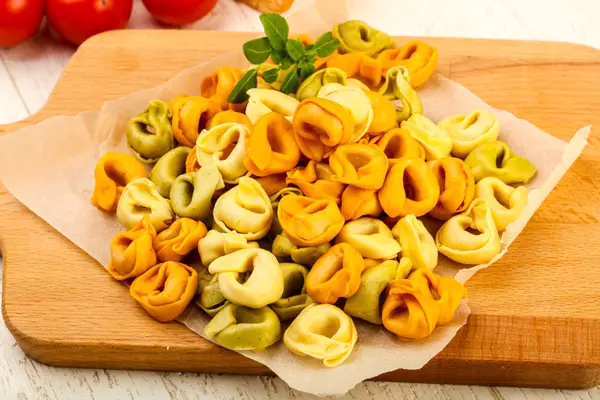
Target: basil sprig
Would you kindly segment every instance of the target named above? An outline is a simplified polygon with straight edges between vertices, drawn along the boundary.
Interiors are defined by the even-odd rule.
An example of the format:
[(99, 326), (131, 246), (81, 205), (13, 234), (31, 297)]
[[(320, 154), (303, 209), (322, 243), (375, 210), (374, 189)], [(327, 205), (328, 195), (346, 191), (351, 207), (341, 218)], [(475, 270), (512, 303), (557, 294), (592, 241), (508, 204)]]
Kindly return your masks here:
[(285, 18), (277, 14), (271, 13), (261, 14), (260, 18), (266, 36), (246, 42), (243, 46), (244, 55), (249, 62), (257, 66), (248, 70), (237, 83), (228, 98), (230, 103), (242, 103), (248, 100), (247, 90), (257, 87), (258, 65), (264, 63), (269, 57), (276, 66), (263, 72), (262, 77), (267, 83), (274, 83), (277, 79), (280, 71), (287, 71), (282, 81), (280, 91), (286, 94), (295, 92), (300, 82), (315, 72), (315, 65), (316, 57), (326, 57), (333, 53), (340, 45), (339, 40), (333, 37), (332, 32), (327, 32), (320, 36), (313, 45), (304, 45), (300, 40), (288, 38), (289, 32), (289, 26)]

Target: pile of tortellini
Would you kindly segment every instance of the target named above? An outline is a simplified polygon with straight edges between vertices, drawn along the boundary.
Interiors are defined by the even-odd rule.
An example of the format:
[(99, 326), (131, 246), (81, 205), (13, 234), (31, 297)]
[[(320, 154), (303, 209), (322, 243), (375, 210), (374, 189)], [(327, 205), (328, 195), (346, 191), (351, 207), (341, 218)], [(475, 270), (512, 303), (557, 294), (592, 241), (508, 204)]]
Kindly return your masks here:
[[(439, 253), (461, 264), (488, 263), (501, 249), (499, 233), (516, 220), (527, 204), (528, 190), (520, 184), (530, 181), (537, 171), (529, 161), (514, 154), (498, 137), (501, 129), (497, 116), (483, 109), (433, 122), (423, 115), (423, 107), (415, 88), (427, 82), (437, 63), (437, 49), (417, 40), (395, 49), (391, 37), (357, 20), (336, 25), (332, 33), (342, 42), (337, 52), (326, 59), (317, 59), (316, 72), (304, 80), (293, 95), (284, 94), (261, 79), (245, 104), (232, 104), (226, 99), (244, 72), (232, 67), (220, 67), (202, 81), (200, 96), (181, 95), (166, 103), (155, 99), (127, 125), (126, 136), (132, 154), (107, 153), (97, 163), (92, 203), (104, 212), (114, 213), (126, 231), (116, 235), (110, 244), (111, 261), (108, 270), (115, 279), (131, 281), (130, 294), (153, 317), (162, 322), (174, 320), (193, 302), (211, 317), (204, 334), (222, 346), (235, 350), (261, 350), (281, 340), (292, 353), (320, 359), (327, 368), (342, 364), (351, 353), (358, 338), (353, 317), (382, 326), (402, 339), (423, 339), (438, 326), (450, 322), (466, 290), (457, 280), (434, 273)], [(433, 237), (419, 218), (426, 215), (445, 221)], [(149, 175), (145, 164), (154, 164)]]

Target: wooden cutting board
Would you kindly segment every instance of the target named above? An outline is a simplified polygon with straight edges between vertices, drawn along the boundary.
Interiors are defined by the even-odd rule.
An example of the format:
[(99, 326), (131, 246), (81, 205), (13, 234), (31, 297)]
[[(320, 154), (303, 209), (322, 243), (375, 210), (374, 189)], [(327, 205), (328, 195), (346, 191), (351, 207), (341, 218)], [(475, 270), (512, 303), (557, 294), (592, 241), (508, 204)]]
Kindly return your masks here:
[[(390, 372), (377, 379), (424, 382), (586, 388), (600, 384), (600, 146), (598, 136), (594, 134), (583, 154), (544, 203), (505, 257), (492, 267), (477, 274), (468, 284), (472, 316), (448, 347), (421, 370)], [(27, 355), (40, 362), (60, 366), (256, 374), (269, 374), (270, 370), (236, 353), (215, 346), (178, 323), (160, 324), (149, 317), (129, 296), (127, 288), (114, 280), (92, 258), (15, 200), (0, 183), (0, 249), (5, 260), (3, 282), (3, 313), (7, 326)], [(568, 141), (580, 126), (600, 123), (600, 52), (591, 48), (561, 43), (451, 39), (426, 39), (440, 50), (438, 72), (465, 85), (494, 107), (505, 109)], [(209, 60), (227, 50), (238, 48), (250, 35), (241, 33), (174, 31), (117, 31), (97, 36), (80, 47), (68, 65), (44, 109), (29, 119), (15, 125), (0, 127), (0, 135), (33, 124), (51, 116), (97, 109), (107, 100), (162, 83), (182, 69)], [(408, 39), (396, 38), (400, 44)]]

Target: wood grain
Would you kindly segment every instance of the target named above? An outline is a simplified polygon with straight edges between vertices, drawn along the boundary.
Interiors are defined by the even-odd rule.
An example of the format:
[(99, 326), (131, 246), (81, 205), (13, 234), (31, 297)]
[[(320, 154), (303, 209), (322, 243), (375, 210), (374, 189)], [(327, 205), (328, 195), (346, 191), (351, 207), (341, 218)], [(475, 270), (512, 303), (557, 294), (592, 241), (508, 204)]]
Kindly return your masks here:
[[(395, 371), (379, 378), (388, 380), (582, 388), (600, 384), (600, 274), (597, 269), (600, 253), (593, 243), (598, 240), (600, 151), (597, 140), (593, 135), (587, 148), (500, 262), (480, 273), (468, 283), (473, 313), (468, 323), (445, 350), (420, 371)], [(22, 348), (34, 359), (57, 366), (71, 366), (262, 374), (270, 372), (263, 366), (207, 342), (177, 323), (160, 324), (150, 319), (129, 297), (126, 289), (109, 277), (95, 261), (15, 200), (4, 187), (0, 185), (0, 250), (5, 259), (3, 286), (3, 312), (7, 325)], [(452, 39), (426, 39), (440, 49), (439, 72), (465, 85), (494, 107), (504, 108), (567, 141), (581, 125), (600, 122), (596, 112), (600, 103), (600, 53), (584, 46), (551, 43)], [(214, 57), (241, 44), (248, 36), (242, 33), (125, 31), (102, 34), (83, 45), (71, 60), (44, 109), (26, 121), (0, 129), (0, 135), (57, 114), (74, 115), (84, 110), (97, 109), (107, 100), (163, 82), (182, 69)]]

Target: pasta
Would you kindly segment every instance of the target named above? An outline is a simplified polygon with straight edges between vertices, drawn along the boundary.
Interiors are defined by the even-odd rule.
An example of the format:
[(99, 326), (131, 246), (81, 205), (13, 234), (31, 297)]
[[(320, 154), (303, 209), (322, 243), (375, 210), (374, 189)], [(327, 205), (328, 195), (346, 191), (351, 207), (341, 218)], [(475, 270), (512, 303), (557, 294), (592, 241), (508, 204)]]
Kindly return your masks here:
[(283, 274), (284, 284), (284, 288), (282, 298), (270, 305), (271, 309), (275, 312), (281, 321), (286, 321), (293, 320), (301, 311), (314, 302), (306, 292), (306, 277), (308, 273), (308, 269), (302, 265), (290, 263), (281, 263), (281, 269)]
[(434, 160), (449, 156), (451, 152), (453, 143), (451, 138), (447, 131), (439, 127), (421, 114), (413, 114), (410, 118), (402, 122), (401, 127), (407, 130), (413, 138), (417, 140), (422, 145), (425, 150), (426, 154), (425, 158), (427, 161)]
[(364, 258), (383, 259), (395, 258), (401, 250), (401, 246), (394, 238), (389, 228), (380, 219), (368, 218), (365, 217), (346, 223), (336, 238), (335, 243), (348, 243), (357, 250)]
[(324, 68), (312, 74), (301, 83), (297, 90), (296, 97), (300, 102), (310, 97), (316, 97), (320, 89), (325, 85), (331, 83), (337, 83), (345, 86), (347, 75), (344, 71), (338, 68)]
[(333, 152), (329, 160), (329, 164), (333, 173), (332, 179), (361, 189), (376, 190), (382, 187), (386, 178), (386, 174), (388, 167), (388, 160), (383, 151), (376, 146), (355, 143), (340, 146)]
[(499, 179), (508, 184), (517, 183), (527, 183), (536, 175), (536, 168), (531, 162), (524, 158), (516, 155), (510, 150), (506, 144), (500, 141), (494, 141), (481, 144), (478, 146), (466, 157), (465, 162), (470, 167), (476, 182), (478, 182), (486, 177), (494, 177)]
[(157, 259), (157, 255), (153, 247), (153, 243), (156, 238), (156, 232), (150, 220), (149, 216), (145, 216), (135, 227), (128, 231), (119, 233), (111, 240), (110, 247), (110, 262), (108, 268), (109, 273), (117, 280), (123, 280), (136, 277), (144, 273), (156, 264)]
[(169, 202), (159, 194), (153, 182), (146, 178), (139, 178), (130, 182), (124, 189), (121, 195), (117, 208), (116, 215), (117, 219), (125, 229), (130, 229), (137, 225), (147, 214), (152, 224), (158, 233), (170, 225), (174, 219), (174, 215)]
[(327, 58), (326, 63), (328, 68), (334, 68), (342, 70), (348, 77), (354, 79), (354, 85), (347, 81), (348, 86), (354, 86), (358, 83), (360, 89), (372, 87), (379, 85), (382, 77), (382, 63), (367, 55), (359, 53), (341, 54), (336, 52)]
[(396, 113), (396, 119), (398, 123), (408, 119), (414, 114), (423, 114), (423, 108), (422, 103), (416, 92), (411, 86), (409, 73), (407, 68), (401, 66), (397, 66), (389, 69), (385, 75), (385, 80), (379, 89), (379, 93), (388, 99), (394, 101)]
[(172, 128), (174, 137), (182, 146), (193, 147), (195, 144), (201, 131), (205, 128), (209, 120), (221, 111), (219, 105), (212, 100), (199, 96), (188, 96), (182, 95), (173, 99), (169, 105), (172, 113)]
[(490, 112), (485, 110), (476, 110), (468, 114), (449, 117), (442, 120), (437, 124), (448, 132), (453, 141), (452, 150), (452, 155), (459, 158), (463, 159), (480, 144), (497, 140), (500, 129), (498, 118)]
[(526, 207), (528, 200), (528, 191), (525, 186), (521, 186), (514, 188), (501, 181), (500, 179), (492, 177), (487, 177), (479, 181), (475, 186), (475, 197), (486, 201), (490, 209), (495, 224), (498, 231), (502, 231), (506, 230), (507, 225), (515, 221), (520, 215)]
[(382, 51), (377, 57), (381, 64), (385, 72), (394, 66), (403, 66), (407, 68), (409, 72), (411, 85), (416, 88), (426, 83), (432, 75), (437, 64), (438, 58), (438, 53), (436, 48), (428, 45), (421, 41), (414, 40), (397, 49), (390, 49)]
[(334, 174), (329, 165), (312, 160), (311, 159), (305, 167), (297, 167), (287, 173), (286, 183), (291, 184), (296, 186), (308, 197), (315, 199), (331, 200), (338, 204), (340, 203), (342, 194), (344, 190), (345, 185), (332, 179)]
[(363, 216), (378, 217), (383, 211), (377, 195), (377, 190), (373, 190), (363, 189), (352, 186), (347, 186), (342, 195), (340, 210), (345, 220), (355, 220)]
[(382, 95), (376, 92), (366, 91), (366, 94), (370, 101), (373, 112), (373, 117), (371, 123), (366, 131), (373, 135), (380, 135), (388, 131), (393, 128), (397, 128), (398, 124), (396, 120), (396, 108), (392, 102)]
[(271, 251), (274, 255), (280, 259), (285, 259), (290, 258), (295, 263), (305, 266), (312, 267), (317, 260), (326, 252), (328, 251), (331, 246), (328, 242), (318, 246), (306, 247), (299, 247), (292, 243), (285, 233), (279, 233), (273, 241)]
[(423, 160), (425, 159), (425, 150), (421, 144), (410, 135), (405, 129), (400, 128), (396, 128), (388, 131), (384, 134), (371, 141), (383, 151), (388, 158), (388, 162), (390, 167), (399, 162), (403, 158), (417, 158)]
[(438, 260), (438, 252), (435, 241), (422, 222), (413, 215), (409, 214), (398, 221), (391, 231), (392, 235), (400, 243), (402, 257), (410, 259), (414, 269), (419, 269), (432, 270), (436, 267)]
[(246, 114), (253, 125), (263, 116), (272, 112), (279, 114), (286, 118), (291, 119), (299, 103), (296, 99), (276, 90), (268, 89), (251, 89), (247, 92), (249, 97), (248, 104), (246, 108)]
[(387, 48), (392, 47), (394, 43), (393, 39), (387, 34), (372, 27), (362, 21), (356, 20), (351, 20), (340, 24), (336, 24), (333, 29), (333, 36), (337, 38), (341, 43), (338, 50), (343, 53), (360, 53), (372, 56)]
[(249, 172), (243, 162), (247, 156), (247, 143), (250, 133), (248, 129), (245, 125), (234, 123), (227, 123), (218, 125), (211, 129), (203, 131), (196, 143), (197, 159), (200, 166), (205, 167), (209, 165), (216, 165), (222, 176), (225, 183), (237, 183), (238, 179)]
[(210, 165), (202, 168), (197, 172), (186, 173), (177, 177), (172, 185), (170, 197), (173, 210), (177, 216), (191, 218), (197, 220), (204, 220), (211, 215), (212, 198), (216, 191), (224, 187), (223, 179), (215, 165)]
[(170, 198), (170, 193), (172, 185), (176, 178), (186, 172), (186, 160), (191, 151), (189, 147), (182, 146), (173, 149), (160, 158), (151, 171), (150, 178), (155, 185), (158, 192), (165, 198)]
[(210, 98), (218, 104), (221, 109), (230, 109), (236, 111), (243, 111), (246, 104), (234, 104), (228, 102), (228, 98), (234, 87), (243, 75), (243, 72), (233, 67), (221, 67), (216, 69), (213, 73), (205, 77), (201, 84), (201, 95), (206, 98)]
[(197, 245), (201, 260), (203, 265), (207, 267), (215, 260), (225, 255), (227, 255), (239, 250), (250, 248), (257, 248), (260, 246), (255, 242), (248, 242), (248, 240), (242, 236), (236, 233), (223, 233), (213, 229), (209, 231), (205, 236), (199, 240)]
[(127, 143), (129, 148), (138, 159), (145, 163), (153, 163), (176, 146), (171, 126), (171, 112), (167, 104), (158, 100), (151, 100), (147, 109), (143, 112), (129, 121), (126, 130)]
[(206, 226), (201, 222), (186, 218), (179, 218), (169, 227), (158, 234), (155, 241), (156, 253), (159, 261), (163, 262), (170, 261), (174, 261), (178, 262), (189, 253), (196, 249), (200, 240), (207, 235), (207, 231)]
[(475, 188), (475, 182), (469, 166), (459, 159), (455, 158), (448, 157), (437, 160), (428, 163), (437, 179), (440, 189), (440, 193), (437, 205), (430, 211), (430, 215), (439, 219), (446, 220), (452, 216), (465, 210), (471, 202), (474, 196)]

